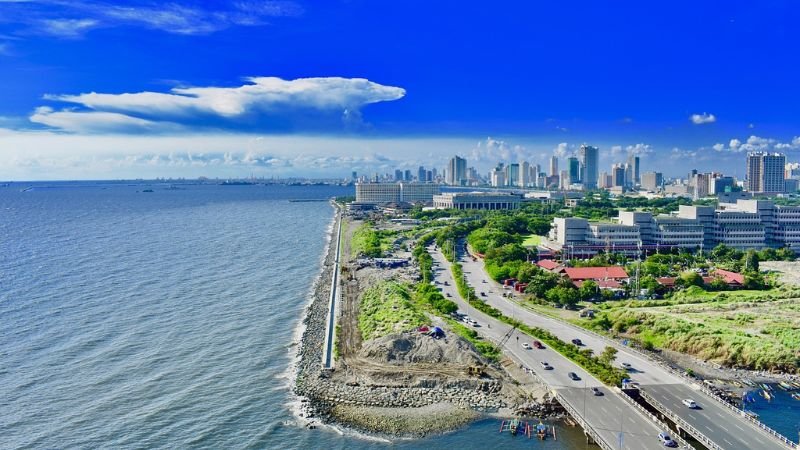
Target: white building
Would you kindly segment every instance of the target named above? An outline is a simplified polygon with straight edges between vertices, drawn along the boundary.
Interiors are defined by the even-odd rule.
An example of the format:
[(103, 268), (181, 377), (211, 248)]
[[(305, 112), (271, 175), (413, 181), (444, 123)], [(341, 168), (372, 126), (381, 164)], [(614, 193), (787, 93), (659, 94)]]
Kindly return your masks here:
[(356, 203), (372, 204), (393, 203), (407, 202), (412, 203), (422, 202), (429, 203), (433, 200), (433, 196), (441, 192), (440, 185), (431, 183), (415, 183), (356, 183)]
[(499, 210), (518, 209), (522, 200), (522, 195), (508, 193), (470, 192), (449, 192), (433, 196), (433, 207), (441, 209), (468, 209)]

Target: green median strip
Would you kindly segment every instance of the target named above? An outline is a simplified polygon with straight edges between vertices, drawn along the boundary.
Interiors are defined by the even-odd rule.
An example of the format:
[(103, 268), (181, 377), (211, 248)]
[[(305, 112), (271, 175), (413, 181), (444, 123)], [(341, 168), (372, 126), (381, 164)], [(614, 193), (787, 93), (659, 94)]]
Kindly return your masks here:
[(467, 300), (470, 305), (484, 313), (518, 329), (528, 335), (538, 339), (580, 366), (607, 385), (620, 386), (623, 379), (627, 377), (626, 372), (612, 366), (610, 362), (613, 358), (593, 356), (590, 349), (581, 349), (573, 344), (564, 342), (548, 331), (541, 328), (529, 326), (521, 322), (503, 315), (501, 311), (482, 301), (474, 294), (474, 289), (466, 283), (461, 265), (453, 262), (451, 268), (460, 295)]

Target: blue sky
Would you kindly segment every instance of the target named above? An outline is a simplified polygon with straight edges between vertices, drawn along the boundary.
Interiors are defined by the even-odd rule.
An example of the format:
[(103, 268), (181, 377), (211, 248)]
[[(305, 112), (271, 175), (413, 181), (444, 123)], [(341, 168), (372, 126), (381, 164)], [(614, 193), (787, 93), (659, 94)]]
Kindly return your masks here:
[(800, 87), (798, 69), (800, 5), (793, 1), (653, 2), (455, 2), (294, 1), (136, 2), (0, 0), (0, 179), (103, 178), (167, 176), (309, 175), (389, 172), (422, 164), (441, 166), (457, 152), (483, 171), (500, 160), (523, 159), (543, 163), (553, 152), (565, 157), (584, 141), (601, 147), (603, 167), (624, 159), (627, 152), (641, 153), (643, 168), (680, 176), (693, 167), (742, 175), (746, 150), (778, 150), (788, 153), (790, 162), (800, 160)]

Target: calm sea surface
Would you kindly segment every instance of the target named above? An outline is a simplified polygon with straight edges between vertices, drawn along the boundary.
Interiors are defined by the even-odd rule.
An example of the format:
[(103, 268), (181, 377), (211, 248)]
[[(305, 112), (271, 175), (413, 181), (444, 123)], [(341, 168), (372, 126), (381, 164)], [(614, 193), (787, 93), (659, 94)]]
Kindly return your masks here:
[(575, 429), (559, 428), (559, 442), (542, 442), (497, 435), (497, 422), (489, 419), (458, 432), (422, 440), (382, 441), (327, 429), (305, 430), (291, 413), (290, 371), (292, 342), (320, 264), (333, 211), (327, 202), (292, 203), (287, 199), (315, 199), (352, 194), (352, 188), (325, 187), (176, 185), (77, 182), (21, 184), (0, 187), (0, 448), (171, 448), (255, 449), (264, 448), (485, 448), (499, 445), (506, 448), (582, 449), (587, 447)]

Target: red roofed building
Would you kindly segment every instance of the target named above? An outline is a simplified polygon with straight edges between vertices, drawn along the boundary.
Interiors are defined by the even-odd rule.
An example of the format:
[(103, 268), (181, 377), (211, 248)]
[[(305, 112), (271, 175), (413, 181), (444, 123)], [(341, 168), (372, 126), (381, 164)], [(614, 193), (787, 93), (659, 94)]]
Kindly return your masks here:
[(553, 272), (557, 272), (562, 266), (558, 263), (552, 260), (546, 259), (542, 259), (544, 260), (541, 260), (536, 263), (540, 268)]
[(588, 280), (598, 281), (603, 280), (615, 280), (619, 281), (628, 280), (629, 276), (625, 270), (619, 266), (608, 266), (606, 267), (570, 267), (565, 269), (565, 273), (573, 282), (577, 281)]
[(726, 282), (729, 286), (734, 287), (741, 287), (744, 283), (744, 275), (738, 273), (725, 270), (721, 269), (717, 269), (713, 271), (712, 275), (721, 279)]

